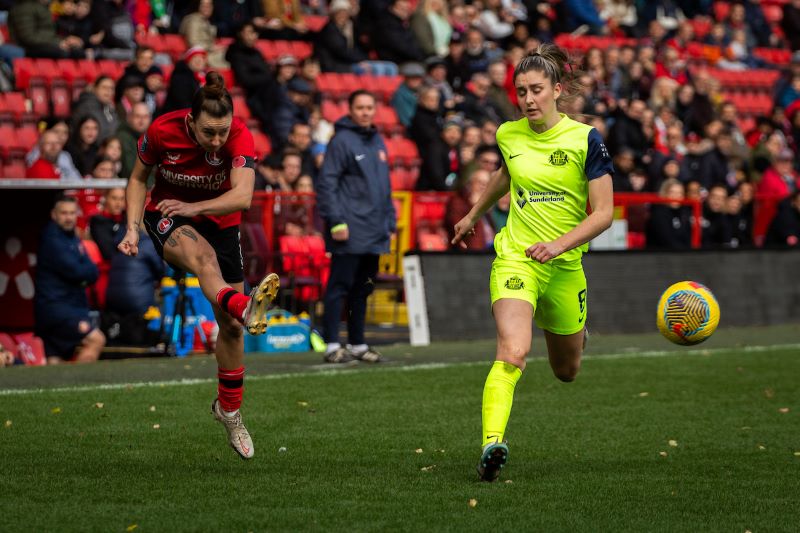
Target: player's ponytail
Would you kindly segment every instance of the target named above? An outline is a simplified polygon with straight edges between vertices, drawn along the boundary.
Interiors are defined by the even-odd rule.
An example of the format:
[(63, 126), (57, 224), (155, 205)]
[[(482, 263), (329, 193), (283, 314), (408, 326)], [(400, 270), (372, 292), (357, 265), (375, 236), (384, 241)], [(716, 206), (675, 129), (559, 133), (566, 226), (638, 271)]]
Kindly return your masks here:
[(515, 69), (513, 77), (514, 83), (520, 74), (531, 71), (541, 72), (554, 85), (558, 83), (562, 84), (562, 92), (557, 101), (559, 109), (576, 98), (581, 92), (582, 86), (579, 81), (579, 72), (574, 69), (567, 52), (556, 45), (551, 43), (541, 43), (535, 51), (529, 52), (519, 63)]
[(225, 87), (224, 79), (218, 72), (210, 71), (206, 75), (206, 84), (196, 92), (193, 99), (191, 108), (193, 117), (197, 118), (203, 112), (214, 118), (223, 118), (233, 113), (233, 105), (231, 96)]

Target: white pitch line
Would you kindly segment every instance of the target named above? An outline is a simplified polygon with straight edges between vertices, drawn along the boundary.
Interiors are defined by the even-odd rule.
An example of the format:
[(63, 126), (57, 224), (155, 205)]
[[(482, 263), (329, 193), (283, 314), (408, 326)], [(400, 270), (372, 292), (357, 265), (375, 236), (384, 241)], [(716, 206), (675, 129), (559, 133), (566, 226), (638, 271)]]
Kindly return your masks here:
[[(314, 371), (267, 374), (247, 376), (247, 381), (275, 380), (314, 376), (330, 377), (366, 371), (381, 372), (405, 372), (421, 370), (443, 369), (452, 367), (489, 365), (491, 361), (457, 362), (444, 362), (413, 364), (398, 366), (375, 367), (358, 369), (353, 367), (339, 368), (327, 368)], [(68, 387), (25, 389), (10, 389), (0, 390), (0, 396), (11, 396), (46, 393), (83, 392), (132, 389), (136, 388), (184, 386), (213, 383), (218, 380), (211, 378), (187, 378), (187, 379), (144, 382), (102, 384)], [(726, 348), (671, 350), (653, 350), (638, 352), (624, 352), (594, 355), (588, 354), (585, 359), (626, 359), (664, 357), (680, 355), (711, 355), (732, 352), (759, 353), (793, 349), (800, 350), (800, 344), (781, 344), (777, 345), (734, 347)], [(543, 362), (547, 360), (542, 356), (528, 359), (529, 363)]]

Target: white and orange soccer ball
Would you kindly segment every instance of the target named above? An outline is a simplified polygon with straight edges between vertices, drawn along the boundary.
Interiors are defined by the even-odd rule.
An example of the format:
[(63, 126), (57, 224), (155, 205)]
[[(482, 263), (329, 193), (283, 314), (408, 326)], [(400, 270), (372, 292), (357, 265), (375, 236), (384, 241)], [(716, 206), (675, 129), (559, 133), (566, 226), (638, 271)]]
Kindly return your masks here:
[(672, 285), (664, 291), (658, 303), (657, 310), (657, 325), (663, 336), (672, 342), (683, 345), (694, 345), (703, 342), (713, 334), (718, 325), (720, 317), (720, 310), (716, 299), (710, 290), (705, 286), (699, 283), (691, 281), (683, 281)]

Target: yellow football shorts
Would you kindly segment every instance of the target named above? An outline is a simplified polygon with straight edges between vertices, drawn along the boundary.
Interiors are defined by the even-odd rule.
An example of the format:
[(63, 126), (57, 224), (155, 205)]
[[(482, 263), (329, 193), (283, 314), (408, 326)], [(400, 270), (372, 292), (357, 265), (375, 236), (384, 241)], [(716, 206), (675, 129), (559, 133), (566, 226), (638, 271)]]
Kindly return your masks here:
[(533, 260), (515, 261), (496, 258), (493, 263), (490, 278), (490, 290), (492, 304), (503, 297), (528, 301), (533, 307), (536, 325), (543, 330), (562, 335), (569, 335), (581, 331), (585, 327), (587, 308), (587, 285), (581, 262), (577, 261), (562, 263), (553, 261), (543, 264)]

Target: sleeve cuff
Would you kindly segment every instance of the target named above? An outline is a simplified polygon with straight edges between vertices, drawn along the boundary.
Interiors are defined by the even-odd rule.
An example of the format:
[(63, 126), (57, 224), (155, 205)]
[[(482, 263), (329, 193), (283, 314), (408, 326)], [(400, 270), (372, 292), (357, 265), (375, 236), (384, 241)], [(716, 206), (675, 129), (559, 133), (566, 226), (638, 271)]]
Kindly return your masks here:
[(348, 228), (348, 225), (345, 223), (341, 223), (331, 227), (331, 234)]

